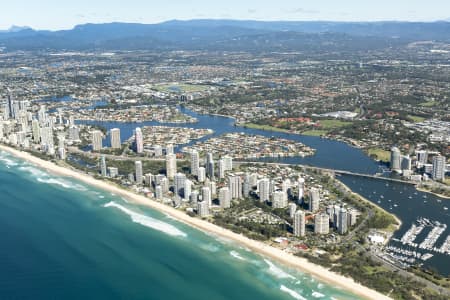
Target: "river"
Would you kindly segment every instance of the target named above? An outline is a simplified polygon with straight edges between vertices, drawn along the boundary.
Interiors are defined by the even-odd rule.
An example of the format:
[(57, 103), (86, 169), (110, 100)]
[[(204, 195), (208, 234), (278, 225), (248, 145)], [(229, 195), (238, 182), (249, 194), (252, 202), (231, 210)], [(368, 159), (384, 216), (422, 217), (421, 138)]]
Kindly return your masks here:
[[(214, 130), (213, 134), (187, 144), (188, 145), (227, 133), (234, 132), (243, 132), (247, 134), (261, 135), (269, 137), (276, 137), (299, 141), (317, 150), (316, 155), (305, 157), (293, 157), (270, 160), (282, 163), (300, 164), (333, 169), (344, 170), (358, 173), (373, 174), (382, 171), (382, 167), (375, 161), (370, 158), (362, 151), (343, 142), (318, 137), (260, 130), (234, 126), (234, 119), (220, 116), (198, 114), (186, 108), (180, 108), (181, 111), (198, 119), (198, 123), (188, 124), (169, 124), (154, 122), (131, 123), (113, 122), (79, 122), (84, 123), (100, 125), (107, 129), (120, 128), (122, 139), (131, 137), (136, 127), (160, 125), (176, 127), (207, 128)], [(434, 195), (416, 191), (412, 185), (397, 183), (388, 183), (382, 180), (351, 176), (342, 176), (338, 178), (353, 190), (388, 211), (396, 215), (403, 223), (400, 229), (395, 233), (394, 237), (400, 239), (403, 235), (418, 218), (425, 217), (433, 221), (438, 221), (445, 224), (450, 225), (450, 211), (444, 208), (450, 207), (450, 200), (442, 199)], [(447, 276), (450, 274), (450, 256), (430, 251), (434, 256), (423, 264), (426, 266), (432, 268)], [(446, 229), (434, 246), (439, 247), (450, 233), (450, 228)], [(419, 244), (430, 230), (425, 230), (418, 237)], [(181, 145), (175, 148), (178, 152), (185, 145)], [(109, 137), (104, 143), (109, 146)], [(402, 245), (393, 241), (396, 246)], [(423, 253), (428, 251), (419, 251)]]

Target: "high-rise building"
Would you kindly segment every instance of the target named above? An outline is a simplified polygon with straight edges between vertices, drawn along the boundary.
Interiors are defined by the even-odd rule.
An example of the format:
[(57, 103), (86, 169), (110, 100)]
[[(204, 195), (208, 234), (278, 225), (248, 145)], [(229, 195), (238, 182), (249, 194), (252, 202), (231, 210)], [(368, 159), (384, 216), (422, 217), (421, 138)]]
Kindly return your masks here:
[(214, 180), (215, 178), (215, 172), (213, 155), (212, 153), (208, 153), (207, 155), (206, 168), (206, 175), (211, 179), (209, 180)]
[(390, 166), (393, 171), (397, 172), (401, 172), (401, 155), (400, 150), (396, 147), (392, 147), (391, 149)]
[(184, 197), (184, 192), (186, 180), (186, 175), (182, 173), (177, 173), (174, 177), (174, 192), (175, 198), (179, 200), (180, 199), (183, 197)]
[(339, 226), (337, 227), (338, 231), (340, 234), (344, 234), (347, 232), (348, 228), (348, 217), (347, 210), (343, 208), (342, 207), (339, 213)]
[(142, 131), (140, 127), (137, 127), (135, 130), (135, 145), (136, 153), (139, 153), (137, 154), (143, 153), (144, 149), (143, 140), (143, 135)]
[(143, 184), (143, 170), (142, 161), (135, 161), (135, 180), (136, 184), (141, 185)]
[(305, 179), (301, 177), (298, 180), (298, 195), (297, 200), (298, 198), (298, 203), (299, 205), (303, 204), (304, 190)]
[(155, 188), (155, 198), (158, 200), (162, 200), (163, 198), (163, 194), (162, 187), (159, 185), (158, 184)]
[(174, 154), (174, 149), (173, 144), (167, 144), (166, 147), (166, 155), (169, 154)]
[(285, 197), (285, 193), (283, 191), (279, 190), (278, 190), (274, 192), (272, 196), (272, 207), (275, 208), (284, 208), (286, 207), (288, 203), (287, 201), (287, 197)]
[(41, 138), (40, 125), (38, 120), (34, 119), (32, 121), (32, 130), (33, 142), (38, 144), (39, 143), (41, 142)]
[(293, 218), (295, 213), (297, 209), (297, 205), (294, 203), (289, 203), (288, 208), (289, 206), (289, 214), (291, 218)]
[(247, 173), (246, 172), (244, 176), (243, 187), (243, 197), (245, 198), (249, 197), (250, 193), (250, 175)]
[(305, 226), (306, 228), (305, 213), (302, 211), (300, 210), (295, 212), (294, 217), (293, 223), (294, 225), (294, 235), (298, 237), (302, 237), (305, 236), (305, 231), (306, 233)]
[(102, 155), (100, 159), (100, 172), (102, 177), (106, 177), (107, 175), (107, 167), (105, 155)]
[(208, 207), (211, 207), (212, 205), (211, 192), (209, 187), (205, 186), (201, 188), (202, 194), (202, 201), (207, 203)]
[(201, 183), (205, 182), (206, 172), (205, 168), (203, 167), (199, 167), (198, 171), (197, 180)]
[(198, 176), (199, 164), (199, 153), (196, 151), (198, 150), (192, 150), (191, 153), (191, 174), (195, 176)]
[(58, 136), (58, 151), (59, 159), (64, 160), (66, 159), (66, 155), (65, 140), (64, 136)]
[(110, 130), (110, 134), (111, 148), (116, 149), (120, 149), (121, 147), (121, 140), (120, 129), (118, 128), (114, 128)]
[(314, 213), (318, 211), (320, 206), (320, 195), (318, 189), (314, 188), (311, 188), (309, 194), (309, 210)]
[(402, 155), (401, 158), (401, 170), (404, 171), (410, 171), (412, 166), (411, 159), (409, 155)]
[(112, 178), (114, 178), (118, 176), (119, 175), (118, 168), (116, 167), (108, 167), (109, 175)]
[(426, 150), (418, 150), (417, 152), (416, 150), (417, 160), (421, 165), (426, 164), (428, 161), (428, 151)]
[(176, 154), (169, 154), (167, 155), (166, 156), (166, 171), (167, 179), (168, 177), (171, 181), (173, 179), (177, 170)]
[(192, 188), (193, 182), (191, 180), (187, 179), (186, 179), (183, 193), (183, 197), (184, 201), (188, 202), (190, 201), (190, 197), (192, 192)]
[(198, 202), (199, 196), (199, 192), (196, 190), (195, 190), (191, 192), (190, 198), (190, 202), (193, 204), (197, 204)]
[(222, 159), (220, 159), (218, 163), (218, 177), (221, 179), (225, 178), (225, 174), (226, 170), (225, 161)]
[(320, 213), (322, 214), (317, 214), (315, 217), (314, 232), (317, 234), (328, 234), (329, 232), (329, 218), (328, 214), (324, 213)]
[(230, 189), (227, 187), (221, 187), (223, 188), (219, 189), (219, 202), (221, 207), (225, 209), (226, 208), (230, 208), (231, 204), (231, 200)]
[(433, 157), (433, 158), (432, 179), (435, 180), (442, 181), (445, 179), (446, 165), (446, 160), (444, 156), (438, 155)]
[(226, 155), (221, 159), (223, 159), (225, 167), (225, 170), (228, 171), (232, 171), (233, 169), (233, 160), (231, 156), (227, 155)]
[(70, 126), (68, 130), (69, 140), (77, 142), (78, 141), (80, 141), (79, 132), (80, 132), (78, 127), (73, 125), (71, 126)]
[(242, 181), (240, 176), (233, 175), (229, 175), (231, 176), (228, 176), (228, 184), (232, 200), (233, 199), (238, 199), (242, 198)]
[(99, 130), (94, 130), (92, 133), (92, 147), (93, 151), (98, 151), (102, 150), (103, 146), (102, 145), (102, 135), (103, 135), (101, 131)]
[(270, 200), (270, 180), (266, 178), (262, 178), (258, 183), (258, 191), (259, 197), (261, 202), (265, 202)]
[(207, 217), (209, 214), (209, 207), (207, 202), (203, 200), (197, 203), (197, 212), (200, 217)]

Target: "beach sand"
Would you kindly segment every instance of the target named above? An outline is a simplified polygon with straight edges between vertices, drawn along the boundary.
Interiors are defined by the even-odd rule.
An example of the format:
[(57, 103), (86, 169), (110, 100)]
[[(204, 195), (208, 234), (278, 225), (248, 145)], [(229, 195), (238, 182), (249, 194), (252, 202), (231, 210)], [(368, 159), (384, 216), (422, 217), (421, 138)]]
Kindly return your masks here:
[(292, 255), (281, 250), (270, 246), (262, 242), (252, 240), (246, 237), (203, 220), (188, 216), (185, 212), (181, 211), (119, 187), (115, 185), (99, 180), (77, 170), (62, 167), (36, 157), (29, 153), (17, 150), (6, 146), (0, 145), (0, 149), (50, 172), (59, 175), (74, 178), (87, 184), (116, 194), (125, 197), (132, 203), (149, 207), (171, 216), (179, 221), (198, 229), (236, 242), (250, 249), (254, 252), (275, 260), (289, 267), (298, 269), (300, 271), (311, 275), (322, 281), (326, 282), (334, 286), (342, 288), (366, 299), (374, 299), (381, 300), (390, 298), (380, 293), (362, 285), (349, 278), (330, 271), (323, 267), (310, 263), (306, 259)]

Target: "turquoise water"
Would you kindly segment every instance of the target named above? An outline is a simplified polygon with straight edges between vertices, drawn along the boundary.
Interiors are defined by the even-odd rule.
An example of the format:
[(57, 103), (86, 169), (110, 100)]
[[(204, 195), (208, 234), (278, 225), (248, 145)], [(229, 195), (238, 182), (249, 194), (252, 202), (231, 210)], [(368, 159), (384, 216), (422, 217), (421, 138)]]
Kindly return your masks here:
[(191, 228), (155, 211), (129, 204), (123, 199), (108, 192), (98, 190), (68, 178), (64, 178), (49, 174), (4, 152), (0, 152), (0, 299), (233, 299), (359, 299), (351, 294), (323, 283), (295, 270), (281, 266), (228, 241), (221, 240)]

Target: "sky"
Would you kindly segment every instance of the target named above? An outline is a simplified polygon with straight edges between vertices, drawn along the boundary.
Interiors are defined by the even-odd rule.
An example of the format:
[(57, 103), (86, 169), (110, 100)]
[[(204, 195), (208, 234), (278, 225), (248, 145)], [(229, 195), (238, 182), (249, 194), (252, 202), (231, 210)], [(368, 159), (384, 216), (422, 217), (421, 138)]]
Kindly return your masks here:
[(239, 19), (262, 20), (294, 20), (298, 21), (311, 20), (350, 21), (383, 21), (387, 20), (410, 21), (421, 21), (450, 20), (450, 0), (444, 0), (301, 0), (157, 0), (3, 0), (0, 6), (0, 29), (7, 29), (13, 25), (22, 26), (29, 26), (36, 29), (47, 29), (52, 30), (69, 29), (78, 24), (93, 23), (121, 22), (154, 23), (176, 19)]

